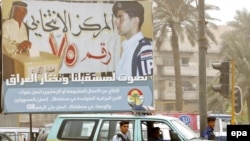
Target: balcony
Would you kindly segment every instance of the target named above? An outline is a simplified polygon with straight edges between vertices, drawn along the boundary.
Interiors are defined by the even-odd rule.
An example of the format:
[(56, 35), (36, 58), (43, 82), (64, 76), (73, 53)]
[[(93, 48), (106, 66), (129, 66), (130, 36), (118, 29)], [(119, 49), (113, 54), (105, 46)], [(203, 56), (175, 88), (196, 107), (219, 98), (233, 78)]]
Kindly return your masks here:
[[(198, 100), (199, 96), (199, 95), (198, 91), (184, 91), (183, 94), (183, 100)], [(170, 91), (164, 90), (166, 91), (162, 91), (162, 93), (157, 95), (162, 98), (160, 99), (162, 100), (176, 100), (175, 96), (175, 92), (174, 91)]]
[[(190, 67), (186, 66), (188, 67), (181, 67), (181, 75), (184, 76), (198, 76), (198, 68), (196, 67)], [(175, 75), (174, 68), (173, 66), (158, 66), (159, 71), (158, 71), (160, 76), (161, 75), (173, 76)]]

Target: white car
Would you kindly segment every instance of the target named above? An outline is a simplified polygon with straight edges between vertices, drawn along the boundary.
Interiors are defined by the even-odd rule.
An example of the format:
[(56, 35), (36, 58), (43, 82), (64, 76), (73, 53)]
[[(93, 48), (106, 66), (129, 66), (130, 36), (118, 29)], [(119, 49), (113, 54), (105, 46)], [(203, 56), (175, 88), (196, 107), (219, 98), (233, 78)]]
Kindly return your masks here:
[(55, 119), (51, 129), (48, 135), (47, 141), (73, 141), (77, 140), (86, 141), (111, 141), (114, 135), (119, 132), (119, 122), (123, 120), (129, 121), (129, 130), (128, 135), (131, 141), (147, 141), (150, 137), (150, 130), (154, 127), (161, 127), (161, 132), (160, 130), (162, 140), (167, 141), (202, 141), (188, 126), (186, 126), (183, 122), (177, 118), (165, 116), (139, 115), (129, 115), (107, 114), (71, 114), (67, 115), (60, 115)]

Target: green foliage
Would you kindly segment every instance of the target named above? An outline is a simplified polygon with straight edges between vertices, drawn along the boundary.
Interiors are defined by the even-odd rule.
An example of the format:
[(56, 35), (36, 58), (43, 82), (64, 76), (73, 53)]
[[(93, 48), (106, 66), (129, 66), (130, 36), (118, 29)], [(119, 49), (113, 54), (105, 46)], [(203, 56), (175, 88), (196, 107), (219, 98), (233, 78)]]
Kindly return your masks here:
[(229, 31), (223, 34), (222, 39), (222, 50), (225, 50), (224, 55), (229, 59), (230, 59), (234, 58), (236, 63), (236, 85), (239, 85), (243, 91), (242, 90), (244, 99), (247, 103), (248, 107), (248, 117), (250, 117), (250, 101), (246, 100), (249, 96), (250, 94), (250, 79), (249, 81), (250, 75), (250, 24), (250, 12), (245, 9), (241, 10), (238, 10), (234, 19), (235, 20), (230, 22), (227, 24), (233, 28)]
[[(154, 0), (153, 17), (154, 32), (156, 48), (159, 49), (164, 41), (165, 40), (170, 40), (171, 45), (173, 53), (174, 66), (175, 74), (175, 90), (176, 92), (177, 110), (181, 111), (182, 103), (181, 78), (179, 51), (179, 41), (181, 42), (187, 39), (191, 45), (194, 46), (197, 44), (198, 38), (198, 20), (199, 22), (198, 15), (199, 11), (198, 10), (196, 0)], [(206, 28), (206, 34), (208, 38), (212, 41), (216, 43), (216, 40), (209, 28)], [(215, 20), (206, 13), (206, 21), (206, 25), (211, 25), (211, 27), (217, 27), (209, 21)], [(216, 6), (206, 5), (204, 10), (219, 9)]]
[[(198, 26), (198, 10), (196, 0), (154, 0), (154, 5), (153, 12), (154, 32), (156, 43), (156, 47), (159, 48), (164, 40), (169, 38), (169, 34), (170, 36), (174, 29), (174, 31), (177, 35), (181, 42), (185, 40), (185, 37), (193, 47), (197, 44)], [(218, 28), (217, 27), (216, 25), (212, 23), (212, 21), (217, 20), (219, 20), (211, 17), (206, 12), (205, 16), (206, 20), (206, 25), (214, 29)], [(213, 34), (209, 29), (210, 28), (206, 28), (206, 35), (212, 42), (217, 43), (217, 42)], [(212, 5), (205, 5), (205, 11), (214, 10), (218, 10), (220, 9), (216, 6)]]
[(241, 83), (245, 81), (249, 81), (250, 75), (250, 47), (250, 13), (245, 9), (241, 10), (243, 11), (238, 11), (236, 12), (235, 21), (232, 21), (227, 24), (232, 27), (232, 30), (227, 32), (223, 34), (222, 39), (222, 44), (223, 50), (227, 50), (225, 52), (225, 56), (229, 59), (235, 58), (236, 66), (237, 74), (236, 72), (237, 78), (237, 83)]

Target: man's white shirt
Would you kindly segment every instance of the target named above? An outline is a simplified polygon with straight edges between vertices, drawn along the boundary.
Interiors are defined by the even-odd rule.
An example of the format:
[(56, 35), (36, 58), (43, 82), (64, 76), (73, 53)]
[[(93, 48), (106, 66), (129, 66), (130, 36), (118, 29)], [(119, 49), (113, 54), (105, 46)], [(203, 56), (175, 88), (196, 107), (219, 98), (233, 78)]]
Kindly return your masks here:
[[(125, 77), (132, 76), (132, 61), (134, 53), (139, 44), (139, 41), (144, 38), (142, 32), (138, 32), (138, 33), (134, 35), (134, 36), (127, 40), (124, 40), (122, 43), (123, 52), (119, 62), (116, 68), (116, 77), (123, 76), (127, 76)], [(143, 47), (139, 53), (144, 51), (147, 50), (152, 50), (152, 45), (145, 45), (147, 46), (143, 46)], [(137, 74), (138, 76), (138, 73)]]
[[(116, 135), (115, 135), (112, 140), (113, 141), (122, 141), (122, 138), (121, 138)], [(128, 136), (123, 134), (123, 133), (120, 132), (120, 133), (126, 140), (128, 137)]]
[(6, 55), (6, 53), (10, 55), (15, 54), (17, 50), (17, 48), (16, 44), (19, 43), (20, 43), (25, 40), (28, 40), (27, 30), (25, 25), (22, 22), (20, 28), (18, 22), (13, 19), (5, 20), (2, 26), (3, 45), (3, 51)]

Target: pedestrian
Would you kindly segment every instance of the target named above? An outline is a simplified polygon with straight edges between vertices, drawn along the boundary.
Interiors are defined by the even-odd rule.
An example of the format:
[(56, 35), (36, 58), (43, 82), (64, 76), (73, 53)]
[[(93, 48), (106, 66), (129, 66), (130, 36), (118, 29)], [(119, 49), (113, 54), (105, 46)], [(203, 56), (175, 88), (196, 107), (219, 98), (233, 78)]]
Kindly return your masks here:
[(151, 76), (153, 73), (153, 58), (152, 45), (152, 41), (150, 38), (146, 38), (143, 34), (141, 30), (142, 25), (144, 21), (144, 8), (141, 3), (140, 3), (136, 1), (119, 1), (114, 4), (112, 9), (115, 16), (115, 24), (119, 35), (125, 37), (125, 39), (122, 43), (123, 52), (116, 68), (116, 75), (117, 77), (122, 76)]
[(127, 134), (129, 130), (129, 121), (120, 121), (120, 132), (115, 135), (114, 136), (112, 141), (129, 141), (129, 136), (128, 138)]
[(209, 116), (208, 118), (207, 116), (207, 124), (208, 124), (206, 129), (203, 131), (202, 136), (204, 138), (210, 140), (215, 140), (215, 135), (213, 131), (214, 131), (215, 123), (216, 119), (217, 118), (213, 116)]

